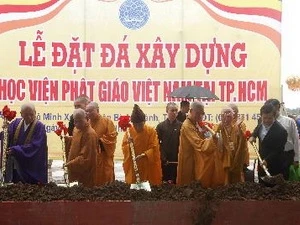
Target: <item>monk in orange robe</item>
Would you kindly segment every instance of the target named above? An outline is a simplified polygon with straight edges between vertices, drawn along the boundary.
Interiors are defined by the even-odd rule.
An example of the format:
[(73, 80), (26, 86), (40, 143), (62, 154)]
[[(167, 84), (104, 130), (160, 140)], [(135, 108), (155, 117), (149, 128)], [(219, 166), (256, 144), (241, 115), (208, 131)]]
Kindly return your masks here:
[(180, 141), (178, 158), (177, 177), (177, 185), (188, 185), (195, 181), (200, 181), (204, 187), (211, 187), (211, 181), (214, 170), (214, 159), (213, 155), (217, 148), (216, 144), (217, 140), (215, 136), (209, 137), (211, 138), (206, 138), (203, 133), (198, 123), (202, 121), (204, 114), (204, 105), (200, 102), (192, 102), (190, 112), (186, 120), (183, 122), (180, 133)]
[(68, 169), (68, 177), (70, 182), (78, 181), (78, 183), (86, 187), (92, 187), (96, 185), (96, 156), (98, 149), (98, 138), (96, 133), (91, 127), (88, 122), (85, 111), (82, 109), (75, 109), (73, 114), (75, 127), (72, 137), (64, 137), (67, 139), (71, 139), (71, 145), (67, 163), (65, 165)]
[[(138, 105), (135, 104), (133, 110), (131, 117), (131, 122), (133, 123), (133, 127), (128, 128), (128, 129), (124, 136), (122, 144), (122, 149), (124, 157), (123, 163), (123, 167), (125, 175), (125, 182), (129, 184), (136, 184), (136, 172), (135, 174), (131, 153), (131, 151), (134, 151), (136, 157), (135, 159), (137, 163), (138, 170), (141, 181), (148, 181), (152, 185), (160, 185), (162, 181), (162, 175), (160, 155), (159, 144), (157, 135), (155, 129), (145, 124), (145, 115)], [(133, 142), (134, 149), (129, 148), (130, 142)]]
[(219, 171), (223, 170), (224, 174), (224, 185), (236, 183), (244, 181), (243, 176), (243, 168), (248, 150), (247, 145), (247, 141), (245, 136), (241, 125), (243, 121), (242, 119), (237, 121), (233, 123), (234, 119), (234, 113), (231, 107), (226, 107), (222, 109), (221, 115), (222, 121), (215, 130), (220, 136), (218, 146), (218, 155), (219, 163), (216, 163), (217, 167), (219, 164)]
[(109, 183), (115, 181), (114, 166), (114, 155), (116, 147), (117, 136), (117, 132), (112, 120), (110, 118), (101, 116), (99, 113), (99, 105), (95, 102), (90, 102), (86, 108), (87, 115), (91, 126), (96, 132), (98, 136), (100, 151), (97, 155), (97, 177), (96, 179), (97, 185), (101, 185)]
[[(81, 95), (77, 97), (74, 102), (74, 109), (76, 109), (80, 108), (85, 110), (85, 109), (87, 105), (90, 101), (89, 97), (85, 95)], [(71, 115), (69, 121), (68, 132), (69, 136), (71, 136), (73, 135), (74, 125), (74, 120), (73, 115)], [(65, 155), (65, 159), (68, 159), (69, 151), (70, 151), (71, 139), (66, 138), (65, 141)]]
[[(239, 111), (238, 106), (235, 104), (232, 103), (228, 105), (230, 106), (228, 107), (232, 108), (233, 112), (234, 112), (233, 119), (232, 123), (235, 124), (239, 123), (240, 122), (240, 125), (239, 125), (243, 133), (245, 134), (247, 129), (245, 122), (241, 122), (239, 120), (239, 113), (238, 115)], [(246, 149), (247, 152), (245, 158), (244, 167), (247, 166), (249, 166), (250, 160), (250, 156), (248, 146), (247, 144)], [(245, 119), (241, 117), (240, 119)]]

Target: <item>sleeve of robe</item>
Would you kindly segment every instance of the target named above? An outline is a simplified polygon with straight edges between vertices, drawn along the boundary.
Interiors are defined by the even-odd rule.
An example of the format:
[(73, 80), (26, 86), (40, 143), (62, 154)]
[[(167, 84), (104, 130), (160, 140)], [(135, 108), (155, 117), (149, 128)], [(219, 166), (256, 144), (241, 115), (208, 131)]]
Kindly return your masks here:
[(148, 148), (145, 152), (146, 155), (150, 163), (153, 163), (151, 164), (158, 162), (160, 163), (160, 159), (159, 144), (156, 132), (153, 128), (153, 130), (149, 128), (150, 129), (148, 135), (149, 133), (149, 143)]
[[(246, 151), (244, 162), (244, 166), (245, 165), (249, 166), (250, 162), (250, 157), (248, 145), (248, 142), (245, 137), (245, 143), (246, 141), (245, 145)], [(245, 122), (241, 123), (241, 128), (243, 132), (243, 134), (245, 134), (247, 130), (246, 124), (244, 123)]]
[(65, 136), (64, 138), (65, 146), (65, 150), (64, 148), (65, 154), (65, 159), (67, 162), (69, 155), (70, 149), (72, 142), (72, 136)]
[(73, 135), (74, 125), (74, 119), (72, 114), (70, 117), (70, 119), (68, 129), (68, 133), (71, 137)]
[(134, 182), (133, 181), (135, 175), (133, 169), (132, 170), (133, 166), (130, 150), (129, 147), (128, 138), (128, 134), (129, 133), (125, 132), (122, 142), (123, 161), (123, 168), (125, 175), (125, 182), (130, 184)]
[(202, 149), (199, 151), (195, 151), (195, 178), (201, 182), (202, 186), (208, 188), (208, 187), (212, 187), (215, 185), (213, 179), (216, 174), (215, 165), (216, 161), (215, 160), (215, 155), (214, 155), (217, 149), (217, 147), (212, 139), (212, 138), (208, 139), (203, 140), (203, 142)]
[[(212, 153), (215, 151), (216, 147), (211, 137), (210, 139), (202, 139), (194, 126), (193, 127), (187, 124), (186, 120), (181, 127), (180, 136), (180, 143), (178, 159), (177, 178), (177, 185), (184, 185), (189, 184), (196, 180), (200, 180), (205, 175), (206, 168), (212, 165), (213, 161), (206, 157), (212, 157)], [(204, 161), (209, 161), (209, 164), (202, 165)]]
[(167, 159), (166, 154), (161, 146), (161, 142), (163, 137), (163, 124), (161, 123), (159, 123), (156, 128), (157, 135), (158, 137), (159, 145), (160, 153), (160, 157), (162, 162), (166, 162), (167, 160), (166, 161), (166, 157)]
[(243, 134), (243, 129), (241, 128), (235, 127), (237, 135), (236, 139), (236, 145), (235, 143), (236, 149), (235, 154), (233, 160), (233, 161), (231, 164), (231, 171), (235, 171), (238, 172), (238, 171), (242, 172), (243, 167), (248, 150), (247, 143), (247, 141), (244, 135)]
[(162, 173), (160, 156), (159, 145), (157, 134), (155, 130), (155, 129), (148, 127), (149, 131), (149, 147), (145, 152), (147, 159), (148, 157), (149, 167), (150, 165), (149, 179), (150, 183), (154, 185), (158, 185), (161, 184), (162, 180)]
[(116, 147), (117, 138), (117, 134), (116, 129), (111, 119), (110, 119), (106, 117), (99, 117), (101, 118), (97, 123), (93, 124), (93, 127), (98, 135), (100, 148), (101, 152), (97, 154), (97, 162), (98, 160), (97, 167), (97, 184), (100, 185), (114, 181), (115, 177), (114, 170), (114, 155)]
[(105, 149), (106, 154), (110, 157), (113, 157), (116, 147), (117, 138), (117, 134), (116, 129), (113, 123), (110, 119), (107, 119), (107, 131), (100, 139), (100, 140), (103, 144)]
[(44, 125), (39, 125), (41, 126), (36, 125), (35, 131), (34, 131), (32, 136), (32, 140), (29, 144), (11, 146), (10, 148), (15, 156), (20, 157), (29, 158), (34, 156), (40, 149), (44, 149), (46, 141), (46, 133)]
[(253, 131), (251, 135), (252, 137), (257, 138), (259, 136), (259, 132), (260, 124), (258, 124)]
[(82, 141), (84, 144), (80, 150), (80, 152), (77, 157), (76, 157), (68, 162), (67, 165), (69, 169), (75, 172), (79, 172), (81, 173), (86, 170), (90, 170), (91, 167), (93, 163), (95, 155), (94, 156), (95, 149), (98, 149), (98, 144), (97, 146), (98, 140), (98, 139), (96, 135), (85, 135)]
[(248, 150), (247, 141), (244, 135), (243, 131), (243, 127), (239, 128), (238, 126), (234, 126), (233, 129), (234, 129), (233, 133), (232, 140), (234, 143), (234, 149), (235, 147), (234, 155), (232, 155), (231, 151), (229, 148), (229, 141), (227, 135), (224, 135), (224, 129), (220, 123), (219, 128), (219, 132), (223, 133), (222, 138), (222, 142), (224, 143), (219, 146), (220, 150), (220, 154), (223, 162), (223, 167), (226, 168), (230, 168), (231, 171), (242, 171), (243, 166), (245, 162), (246, 157)]
[(294, 161), (299, 161), (299, 152), (300, 148), (299, 143), (299, 137), (296, 123), (294, 122), (296, 121), (290, 120), (290, 124), (289, 126), (291, 130), (290, 133), (291, 133), (291, 137), (293, 141), (294, 145), (294, 149), (293, 147), (295, 153), (294, 157)]
[(181, 131), (182, 135), (181, 137), (187, 142), (191, 145), (194, 150), (200, 152), (204, 154), (210, 155), (216, 148), (216, 146), (212, 138), (206, 139), (202, 139), (194, 130), (189, 127), (183, 127), (183, 128)]

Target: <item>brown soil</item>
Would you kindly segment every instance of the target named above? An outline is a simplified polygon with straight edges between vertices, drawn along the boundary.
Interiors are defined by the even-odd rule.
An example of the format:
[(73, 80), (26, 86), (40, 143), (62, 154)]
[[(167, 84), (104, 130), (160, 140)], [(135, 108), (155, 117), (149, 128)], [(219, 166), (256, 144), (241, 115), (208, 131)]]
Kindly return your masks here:
[(249, 200), (293, 200), (291, 201), (300, 200), (300, 182), (284, 182), (283, 184), (272, 187), (267, 187), (261, 184), (253, 183), (247, 183), (231, 185), (214, 189), (203, 189), (199, 183), (195, 183), (188, 186), (179, 187), (168, 184), (156, 187), (152, 187), (152, 191), (148, 192), (143, 190), (131, 190), (129, 185), (122, 182), (117, 181), (109, 185), (93, 188), (85, 188), (80, 186), (66, 187), (60, 187), (53, 183), (45, 185), (14, 184), (0, 187), (0, 201), (36, 201), (43, 202), (60, 200), (73, 201), (102, 201), (113, 200), (122, 201), (126, 200), (135, 201), (157, 201), (161, 200), (168, 201), (183, 201), (188, 200), (199, 201), (199, 207), (195, 212), (195, 224), (200, 225), (209, 225), (213, 218), (219, 201), (223, 201), (238, 200), (242, 201)]
[(129, 186), (122, 182), (117, 181), (109, 185), (93, 188), (85, 188), (81, 186), (65, 187), (60, 187), (53, 183), (45, 185), (14, 184), (0, 187), (0, 201), (52, 201), (59, 200), (80, 201), (84, 200), (93, 201), (120, 200), (143, 201), (157, 201), (159, 200), (174, 201), (195, 200), (209, 197), (210, 199), (219, 200), (300, 200), (300, 183), (296, 182), (286, 182), (281, 185), (270, 187), (255, 183), (247, 183), (231, 185), (214, 189), (203, 189), (199, 183), (195, 183), (188, 186), (178, 187), (173, 185), (167, 184), (158, 187), (153, 186), (151, 193), (143, 190), (131, 190)]

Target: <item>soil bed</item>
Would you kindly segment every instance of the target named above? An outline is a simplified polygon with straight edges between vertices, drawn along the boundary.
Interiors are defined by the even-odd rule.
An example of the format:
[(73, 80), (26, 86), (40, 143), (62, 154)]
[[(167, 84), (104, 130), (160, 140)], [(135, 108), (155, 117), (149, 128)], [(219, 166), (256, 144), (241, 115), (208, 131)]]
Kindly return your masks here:
[(188, 186), (179, 187), (172, 185), (164, 185), (156, 187), (152, 187), (152, 191), (148, 192), (143, 190), (131, 190), (129, 186), (122, 182), (117, 181), (109, 185), (93, 188), (85, 188), (80, 186), (64, 187), (58, 186), (54, 183), (50, 183), (46, 185), (39, 185), (17, 184), (9, 185), (0, 187), (0, 201), (38, 201), (40, 202), (62, 200), (75, 201), (100, 201), (117, 200), (122, 201), (126, 200), (135, 201), (157, 201), (161, 200), (168, 201), (200, 200), (203, 199), (227, 201), (234, 200), (300, 200), (300, 183), (296, 182), (286, 182), (282, 185), (270, 188), (256, 183), (248, 183), (231, 185), (214, 189), (203, 189), (199, 183), (195, 183)]
[(157, 187), (153, 186), (151, 192), (140, 190), (131, 190), (129, 185), (122, 182), (117, 181), (109, 185), (93, 188), (85, 188), (81, 186), (64, 187), (58, 186), (54, 183), (50, 183), (46, 185), (39, 185), (17, 184), (9, 185), (0, 187), (0, 201), (5, 202), (21, 202), (25, 201), (36, 202), (53, 202), (57, 201), (76, 202), (105, 202), (109, 201), (118, 202), (149, 202), (157, 201), (168, 202), (184, 202), (191, 201), (197, 203), (191, 214), (193, 218), (193, 224), (202, 225), (207, 225), (212, 224), (213, 219), (218, 209), (220, 202), (233, 201), (300, 201), (300, 182), (286, 182), (279, 186), (267, 187), (261, 184), (253, 183), (247, 183), (231, 185), (214, 189), (203, 189), (199, 183), (194, 183), (188, 186), (179, 187), (167, 184)]

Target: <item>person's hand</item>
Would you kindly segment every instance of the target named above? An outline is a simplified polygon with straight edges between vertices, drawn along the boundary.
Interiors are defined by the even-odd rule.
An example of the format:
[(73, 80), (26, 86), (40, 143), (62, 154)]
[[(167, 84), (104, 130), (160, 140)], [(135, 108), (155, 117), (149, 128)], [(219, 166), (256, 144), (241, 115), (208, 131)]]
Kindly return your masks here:
[(252, 144), (255, 143), (256, 143), (256, 138), (254, 137), (250, 137), (248, 141)]
[(9, 123), (6, 121), (7, 122), (3, 122), (2, 128), (4, 129), (8, 128)]
[(133, 143), (133, 138), (132, 137), (128, 137), (128, 143)]
[(217, 145), (219, 138), (219, 133), (216, 133), (212, 135), (213, 140)]
[(167, 159), (165, 158), (167, 157), (161, 156), (161, 164), (163, 165), (167, 165), (168, 163)]
[(65, 142), (71, 140), (72, 140), (72, 136), (68, 136), (64, 135), (66, 136), (61, 136), (61, 139), (64, 139)]
[(236, 124), (239, 128), (240, 127), (244, 120), (244, 116), (241, 116), (241, 118), (240, 116), (236, 122)]
[(7, 149), (7, 154), (10, 155), (12, 154), (12, 149), (10, 148)]
[(136, 157), (135, 159), (136, 161), (146, 156), (146, 155), (147, 154), (143, 153), (137, 156)]

